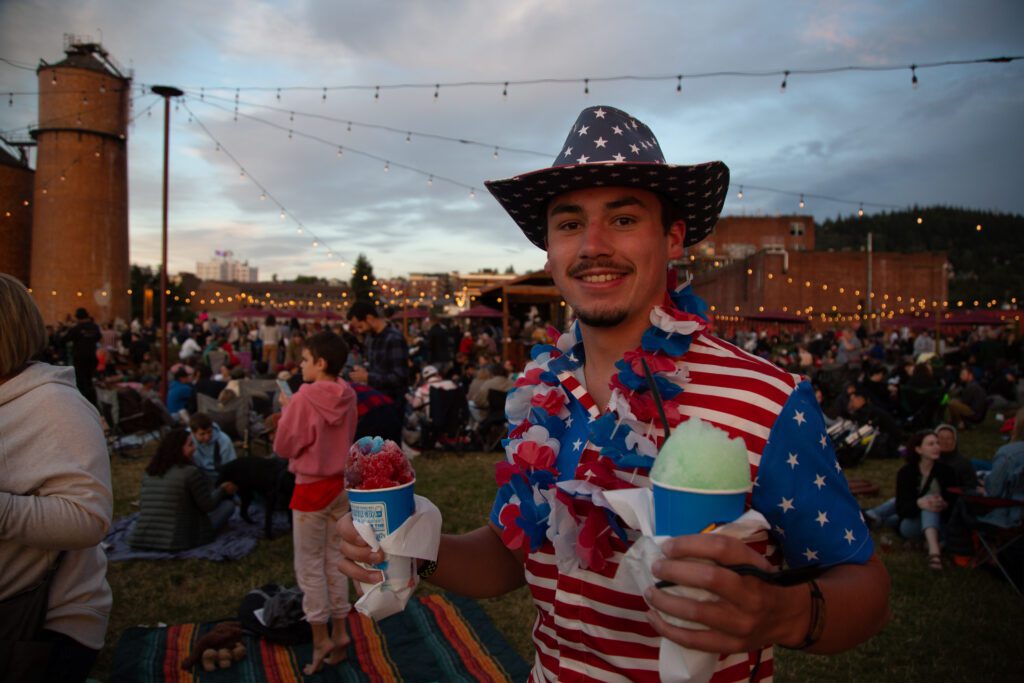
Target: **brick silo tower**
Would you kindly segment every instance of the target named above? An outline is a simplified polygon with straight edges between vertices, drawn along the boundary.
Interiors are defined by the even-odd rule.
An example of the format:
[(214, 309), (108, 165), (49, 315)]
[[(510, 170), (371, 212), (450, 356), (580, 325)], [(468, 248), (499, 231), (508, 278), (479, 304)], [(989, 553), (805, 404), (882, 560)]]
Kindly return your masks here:
[(26, 157), (17, 158), (0, 146), (0, 271), (15, 276), (29, 287), (30, 267), (30, 247), (31, 237), (33, 184), (34, 172), (29, 168)]
[(34, 296), (47, 323), (63, 320), (81, 306), (86, 308), (97, 322), (130, 317), (128, 216), (127, 137), (131, 79), (122, 72), (99, 43), (65, 35), (65, 59), (57, 64), (41, 63), (37, 71), (39, 87), (38, 128), (33, 133), (38, 145), (34, 196), (30, 278)]

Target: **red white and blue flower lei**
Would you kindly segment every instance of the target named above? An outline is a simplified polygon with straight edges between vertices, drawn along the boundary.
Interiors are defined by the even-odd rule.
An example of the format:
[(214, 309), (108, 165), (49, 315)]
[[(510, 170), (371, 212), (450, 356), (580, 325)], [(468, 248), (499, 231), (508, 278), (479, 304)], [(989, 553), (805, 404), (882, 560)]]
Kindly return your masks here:
[(552, 541), (559, 567), (565, 572), (577, 565), (600, 572), (617, 547), (628, 539), (615, 514), (604, 504), (600, 491), (634, 487), (629, 479), (650, 471), (664, 433), (641, 363), (646, 360), (657, 386), (670, 428), (683, 420), (677, 406), (688, 377), (680, 359), (688, 350), (694, 333), (708, 328), (707, 306), (685, 283), (667, 294), (662, 305), (653, 307), (650, 316), (651, 325), (642, 336), (641, 345), (616, 363), (618, 371), (610, 382), (612, 392), (607, 411), (588, 424), (588, 439), (602, 457), (580, 459), (572, 476), (564, 475), (557, 467), (561, 441), (571, 423), (569, 395), (558, 377), (582, 372), (584, 351), (577, 322), (563, 335), (554, 332), (555, 344), (534, 345), (531, 360), (506, 402), (506, 416), (512, 428), (504, 442), (507, 460), (496, 465), (496, 478), (506, 502), (498, 514), (504, 544), (511, 549), (538, 550), (546, 540)]

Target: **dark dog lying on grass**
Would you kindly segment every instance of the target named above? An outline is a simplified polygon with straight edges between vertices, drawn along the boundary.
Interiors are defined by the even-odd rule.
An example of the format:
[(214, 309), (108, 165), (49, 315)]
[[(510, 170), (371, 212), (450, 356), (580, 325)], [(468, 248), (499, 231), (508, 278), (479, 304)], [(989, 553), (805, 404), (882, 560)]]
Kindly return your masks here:
[(241, 503), (240, 511), (243, 519), (248, 522), (253, 522), (247, 511), (255, 493), (259, 493), (265, 501), (264, 530), (266, 539), (272, 538), (273, 512), (278, 509), (288, 509), (295, 483), (295, 476), (287, 470), (287, 462), (277, 457), (266, 458), (250, 456), (236, 459), (224, 465), (219, 471), (217, 485), (229, 480), (236, 485)]

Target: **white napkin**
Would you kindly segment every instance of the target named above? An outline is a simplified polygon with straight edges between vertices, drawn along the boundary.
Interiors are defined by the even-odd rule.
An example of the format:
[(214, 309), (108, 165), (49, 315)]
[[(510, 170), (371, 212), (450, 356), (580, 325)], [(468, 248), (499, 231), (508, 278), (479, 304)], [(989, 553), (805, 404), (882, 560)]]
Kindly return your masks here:
[(359, 583), (364, 595), (354, 604), (357, 611), (378, 621), (402, 611), (414, 592), (419, 580), (416, 569), (417, 559), (436, 560), (439, 546), (442, 521), (440, 510), (427, 498), (415, 494), (415, 511), (398, 529), (378, 541), (372, 526), (362, 522), (354, 522), (355, 529), (373, 550), (383, 550), (386, 554), (384, 567), (380, 567), (382, 580), (375, 584)]
[[(599, 496), (630, 527), (640, 530), (643, 535), (634, 543), (621, 562), (615, 578), (624, 588), (641, 594), (657, 582), (650, 571), (653, 563), (664, 556), (660, 546), (669, 536), (654, 536), (654, 511), (652, 490), (644, 488), (605, 491), (595, 497), (595, 504)], [(668, 683), (707, 683), (713, 674), (720, 655), (686, 648), (662, 638), (659, 655), (659, 672), (661, 681)], [(735, 521), (717, 528), (712, 533), (724, 534), (745, 541), (771, 527), (763, 515), (755, 510), (749, 510)], [(717, 596), (702, 589), (675, 585), (665, 591), (699, 601), (717, 600)], [(662, 617), (671, 624), (685, 628), (700, 629), (707, 627), (662, 613)]]

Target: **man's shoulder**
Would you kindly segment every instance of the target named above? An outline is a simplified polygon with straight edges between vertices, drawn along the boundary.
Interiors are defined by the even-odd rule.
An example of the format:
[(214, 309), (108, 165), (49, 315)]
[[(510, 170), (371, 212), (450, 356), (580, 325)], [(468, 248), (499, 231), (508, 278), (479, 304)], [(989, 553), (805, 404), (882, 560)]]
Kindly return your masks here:
[(759, 380), (771, 384), (788, 393), (796, 387), (801, 380), (800, 376), (785, 370), (765, 359), (748, 352), (714, 335), (699, 332), (694, 334), (690, 349), (682, 359), (692, 371), (717, 371), (713, 373), (721, 376), (721, 380), (727, 382), (731, 379), (737, 381)]

